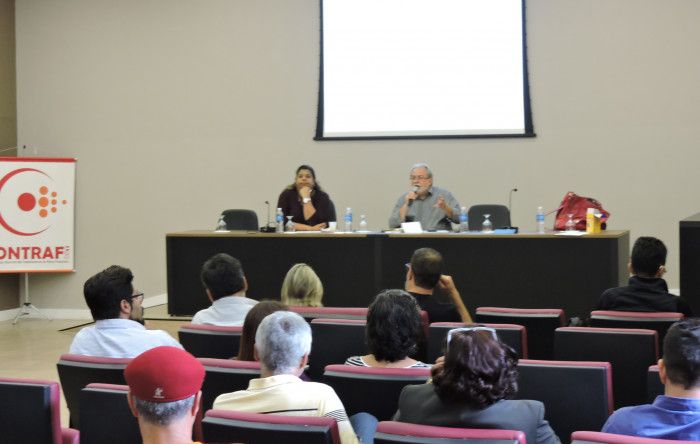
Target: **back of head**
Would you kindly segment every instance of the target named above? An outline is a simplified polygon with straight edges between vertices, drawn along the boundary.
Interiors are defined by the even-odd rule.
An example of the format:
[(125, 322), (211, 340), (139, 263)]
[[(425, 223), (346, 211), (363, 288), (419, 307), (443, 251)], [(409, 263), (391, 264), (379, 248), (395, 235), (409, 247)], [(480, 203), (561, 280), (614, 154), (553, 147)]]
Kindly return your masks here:
[(84, 285), (84, 297), (94, 320), (100, 320), (118, 318), (121, 310), (120, 305), (121, 301), (125, 299), (130, 299), (133, 291), (132, 280), (133, 282), (133, 275), (130, 269), (115, 265), (113, 265), (94, 275), (87, 280)]
[(661, 266), (666, 264), (667, 250), (662, 240), (652, 237), (639, 237), (635, 242), (632, 250), (631, 261), (632, 268), (634, 273), (643, 277), (655, 277)]
[(236, 358), (243, 361), (254, 361), (254, 350), (255, 336), (259, 325), (265, 317), (277, 311), (288, 310), (287, 306), (278, 301), (268, 300), (262, 300), (253, 306), (248, 312), (244, 320), (240, 342), (239, 352)]
[(161, 346), (149, 350), (136, 357), (129, 363), (124, 372), (125, 378), (134, 401), (134, 406), (142, 420), (158, 426), (167, 426), (171, 423), (185, 416), (188, 411), (192, 411), (193, 402), (203, 383), (205, 372), (203, 365), (189, 353), (176, 347)]
[(664, 346), (663, 361), (668, 379), (674, 384), (681, 386), (686, 390), (694, 388), (700, 388), (700, 318), (690, 318), (679, 321), (669, 328), (664, 340)]
[(458, 329), (451, 334), (451, 339), (447, 345), (444, 366), (433, 373), (433, 383), (437, 394), (443, 402), (465, 402), (477, 408), (484, 408), (500, 400), (514, 397), (517, 392), (517, 355), (512, 349), (493, 337), (491, 331), (479, 330), (462, 331)]
[(423, 288), (432, 289), (436, 287), (442, 273), (443, 263), (442, 255), (437, 251), (431, 248), (420, 248), (413, 253), (410, 263), (416, 285)]
[(276, 375), (281, 374), (295, 374), (303, 357), (311, 351), (311, 329), (307, 322), (298, 314), (287, 311), (279, 311), (266, 316), (258, 327), (255, 338), (255, 345), (262, 365), (266, 367), (269, 372)]
[(281, 296), (281, 301), (287, 305), (296, 306), (322, 307), (323, 287), (321, 280), (310, 266), (303, 263), (293, 265), (286, 275), (282, 285)]
[(401, 360), (414, 353), (417, 347), (417, 340), (421, 332), (420, 309), (414, 297), (402, 290), (386, 290), (378, 294), (368, 309), (366, 329), (366, 338), (369, 352), (378, 360), (392, 362)]
[(236, 258), (224, 253), (219, 253), (210, 258), (203, 264), (201, 272), (201, 279), (204, 287), (210, 291), (211, 295), (214, 300), (240, 292), (245, 288), (245, 281), (244, 274), (241, 263)]

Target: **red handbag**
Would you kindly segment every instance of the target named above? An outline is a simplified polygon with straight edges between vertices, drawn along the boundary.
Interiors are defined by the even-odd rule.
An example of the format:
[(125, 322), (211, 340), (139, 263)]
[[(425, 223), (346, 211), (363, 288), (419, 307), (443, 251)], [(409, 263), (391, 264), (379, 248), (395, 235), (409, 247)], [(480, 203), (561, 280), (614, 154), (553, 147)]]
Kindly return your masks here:
[(610, 215), (608, 211), (604, 210), (601, 203), (595, 199), (586, 197), (579, 196), (572, 192), (568, 192), (564, 197), (559, 207), (556, 211), (556, 216), (554, 226), (554, 230), (565, 230), (567, 221), (569, 220), (569, 214), (573, 215), (573, 219), (576, 230), (586, 231), (586, 214), (588, 208), (594, 208), (602, 215), (601, 220), (601, 228), (606, 229), (606, 222)]

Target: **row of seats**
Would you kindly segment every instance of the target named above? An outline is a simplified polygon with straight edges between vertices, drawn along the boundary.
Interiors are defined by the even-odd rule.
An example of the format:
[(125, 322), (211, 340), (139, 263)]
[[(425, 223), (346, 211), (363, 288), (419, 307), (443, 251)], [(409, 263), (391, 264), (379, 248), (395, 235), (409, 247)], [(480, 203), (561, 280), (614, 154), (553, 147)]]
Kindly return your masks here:
[[(567, 436), (575, 430), (600, 430), (613, 408), (613, 387), (611, 365), (606, 362), (580, 362), (531, 360), (521, 359), (518, 364), (519, 376), (519, 398), (540, 400), (545, 404), (547, 416), (556, 432), (561, 436)], [(402, 369), (356, 367), (343, 365), (330, 365), (325, 368), (321, 380), (333, 387), (343, 402), (349, 414), (365, 411), (374, 415), (381, 420), (390, 420), (396, 410), (401, 389), (407, 384), (424, 384), (430, 376), (430, 370), (424, 368)], [(74, 355), (63, 355), (58, 363), (58, 371), (71, 415), (71, 426), (84, 431), (84, 416), (91, 417), (96, 410), (93, 406), (85, 403), (84, 387), (92, 383), (125, 385), (123, 371), (129, 359), (87, 357)], [(260, 377), (260, 367), (258, 362), (198, 358), (205, 368), (206, 375), (202, 391), (202, 411), (211, 409), (215, 398), (220, 394), (245, 389), (250, 379)], [(658, 368), (651, 366), (649, 380), (651, 384), (643, 392), (651, 399), (664, 390), (658, 381)]]
[[(59, 388), (56, 382), (0, 378), (0, 422), (3, 426), (3, 443), (45, 442), (55, 444), (76, 444), (141, 442), (139, 427), (128, 406), (127, 395), (129, 386), (97, 383), (88, 384), (80, 393), (83, 423), (78, 434), (77, 430), (60, 428), (59, 401)], [(337, 424), (333, 418), (326, 418), (270, 415), (216, 410), (208, 410), (204, 416), (200, 415), (194, 430), (194, 438), (210, 442), (267, 442), (340, 444)], [(522, 431), (471, 429), (428, 426), (387, 421), (381, 421), (377, 429), (375, 443), (435, 443), (462, 442), (491, 444), (500, 443), (525, 444), (525, 437)], [(570, 437), (573, 444), (595, 443), (608, 444), (660, 444), (673, 442), (683, 444), (687, 441), (669, 441), (616, 435), (597, 432), (583, 432), (574, 430), (559, 430), (560, 437)], [(546, 365), (541, 360), (524, 363), (537, 368), (541, 378), (548, 379)], [(588, 405), (580, 405), (581, 409), (589, 409)], [(336, 371), (330, 367), (327, 372)]]

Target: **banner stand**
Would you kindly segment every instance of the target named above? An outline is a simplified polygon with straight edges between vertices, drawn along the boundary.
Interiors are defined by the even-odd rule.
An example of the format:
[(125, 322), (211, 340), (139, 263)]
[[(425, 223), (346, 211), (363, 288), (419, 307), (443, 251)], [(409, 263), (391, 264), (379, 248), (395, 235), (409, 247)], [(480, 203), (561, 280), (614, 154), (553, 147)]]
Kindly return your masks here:
[(12, 323), (14, 325), (16, 325), (22, 316), (29, 316), (33, 311), (42, 317), (50, 321), (53, 320), (43, 313), (35, 306), (31, 303), (29, 295), (29, 288), (28, 284), (29, 278), (29, 273), (23, 273), (24, 277), (24, 302), (18, 311)]

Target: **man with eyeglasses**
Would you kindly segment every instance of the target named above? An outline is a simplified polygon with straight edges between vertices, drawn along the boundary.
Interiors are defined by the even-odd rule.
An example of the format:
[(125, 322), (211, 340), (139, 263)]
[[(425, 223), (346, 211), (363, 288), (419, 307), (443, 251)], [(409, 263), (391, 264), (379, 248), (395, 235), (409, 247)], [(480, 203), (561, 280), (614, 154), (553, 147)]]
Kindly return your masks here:
[(433, 174), (426, 163), (418, 163), (411, 168), (409, 177), (410, 181), (410, 190), (398, 199), (389, 219), (389, 228), (399, 228), (402, 222), (410, 222), (415, 221), (420, 222), (423, 229), (428, 231), (443, 230), (451, 230), (451, 222), (458, 223), (460, 208), (459, 204), (450, 192), (444, 189), (433, 186)]
[(180, 344), (166, 332), (161, 330), (147, 330), (144, 325), (142, 302), (145, 294), (134, 289), (132, 272), (127, 268), (113, 265), (91, 277), (84, 283), (84, 296), (96, 325), (83, 328), (75, 337), (68, 353), (93, 356), (121, 358), (132, 358), (149, 349), (160, 346), (171, 346), (182, 348)]

